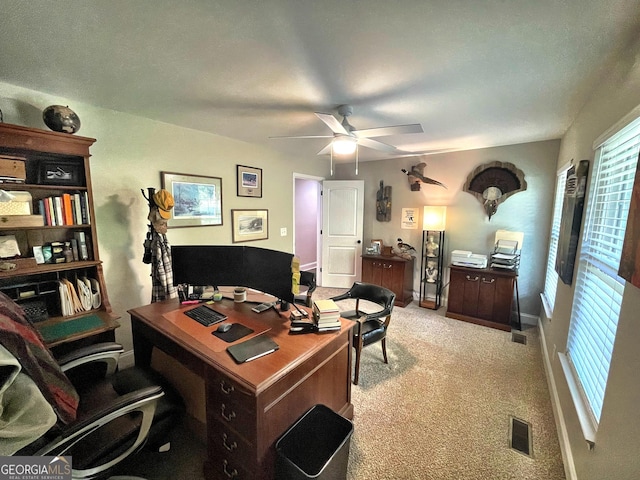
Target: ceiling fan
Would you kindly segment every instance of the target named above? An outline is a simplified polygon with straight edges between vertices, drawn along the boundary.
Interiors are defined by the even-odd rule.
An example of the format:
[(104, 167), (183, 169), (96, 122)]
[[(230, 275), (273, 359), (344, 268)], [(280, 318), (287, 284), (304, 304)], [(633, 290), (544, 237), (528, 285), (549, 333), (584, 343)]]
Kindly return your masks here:
[(353, 112), (353, 108), (348, 105), (340, 105), (338, 109), (338, 114), (343, 117), (342, 123), (331, 114), (315, 112), (316, 116), (332, 130), (332, 135), (312, 135), (269, 137), (273, 139), (294, 138), (328, 138), (332, 139), (330, 143), (317, 153), (317, 155), (349, 155), (355, 153), (357, 162), (358, 149), (360, 146), (383, 152), (395, 156), (411, 156), (420, 154), (400, 150), (393, 146), (375, 139), (375, 138), (393, 135), (420, 133), (424, 132), (421, 124), (400, 125), (358, 130), (349, 123), (348, 118)]

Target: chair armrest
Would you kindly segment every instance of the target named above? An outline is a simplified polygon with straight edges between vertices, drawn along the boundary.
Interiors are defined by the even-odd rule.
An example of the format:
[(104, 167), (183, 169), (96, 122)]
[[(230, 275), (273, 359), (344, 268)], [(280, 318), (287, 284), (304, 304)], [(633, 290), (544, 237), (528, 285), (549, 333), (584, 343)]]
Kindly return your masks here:
[(347, 299), (351, 298), (348, 291), (344, 293), (333, 297), (329, 298), (334, 301), (338, 301)]
[(377, 312), (371, 313), (366, 315), (365, 321), (370, 320), (379, 320), (385, 317), (389, 318), (391, 314), (391, 310), (390, 308), (386, 308), (382, 310)]
[(158, 401), (164, 394), (161, 386), (151, 386), (134, 391), (124, 395), (117, 400), (97, 410), (89, 417), (70, 424), (65, 428), (63, 433), (51, 441), (34, 454), (39, 456), (64, 455), (67, 449), (71, 447), (99, 428), (121, 417), (134, 412), (139, 412), (143, 415), (136, 439), (129, 448), (122, 452), (118, 456), (103, 464), (86, 470), (74, 471), (74, 479), (78, 473), (78, 478), (95, 478), (96, 474), (109, 469), (137, 450), (147, 439)]
[(61, 357), (58, 362), (63, 372), (79, 366), (94, 362), (103, 362), (107, 364), (107, 375), (114, 373), (117, 367), (120, 354), (124, 352), (122, 345), (112, 342), (104, 342), (81, 348)]

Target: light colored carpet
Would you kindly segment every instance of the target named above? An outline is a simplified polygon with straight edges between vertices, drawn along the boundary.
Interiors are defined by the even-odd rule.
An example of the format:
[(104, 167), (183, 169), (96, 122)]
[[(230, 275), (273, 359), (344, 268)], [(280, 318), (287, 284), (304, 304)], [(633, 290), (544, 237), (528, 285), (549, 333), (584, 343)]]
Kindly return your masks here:
[[(383, 364), (381, 344), (373, 344), (363, 349), (359, 385), (352, 387), (352, 401), (355, 410), (354, 432), (351, 438), (348, 479), (495, 480), (505, 479), (558, 480), (565, 478), (548, 389), (544, 373), (537, 330), (532, 327), (521, 332), (527, 337), (527, 345), (513, 342), (511, 333), (501, 331), (444, 317), (444, 307), (437, 312), (419, 307), (414, 302), (405, 308), (395, 307), (388, 333), (387, 348), (390, 364)], [(533, 447), (530, 457), (511, 449), (509, 445), (510, 415), (531, 424)], [(342, 290), (318, 288), (313, 298), (333, 296)]]

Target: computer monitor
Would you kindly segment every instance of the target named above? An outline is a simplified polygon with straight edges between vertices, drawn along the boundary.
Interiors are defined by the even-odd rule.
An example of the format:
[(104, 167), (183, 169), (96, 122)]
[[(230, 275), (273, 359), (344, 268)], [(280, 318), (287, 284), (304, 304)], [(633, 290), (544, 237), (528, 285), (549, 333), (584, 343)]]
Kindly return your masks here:
[(174, 285), (182, 284), (224, 286), (243, 286), (255, 289), (272, 295), (281, 300), (293, 303), (292, 282), (292, 265), (293, 255), (288, 253), (256, 247), (238, 246), (196, 245), (171, 246), (173, 274), (173, 281)]

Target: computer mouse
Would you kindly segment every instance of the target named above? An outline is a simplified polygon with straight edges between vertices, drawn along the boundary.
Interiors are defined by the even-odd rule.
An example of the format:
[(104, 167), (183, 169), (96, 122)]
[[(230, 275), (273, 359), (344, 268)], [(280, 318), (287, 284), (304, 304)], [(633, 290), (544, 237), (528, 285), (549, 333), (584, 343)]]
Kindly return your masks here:
[(232, 324), (230, 323), (222, 323), (218, 326), (217, 331), (223, 333), (224, 333), (230, 330), (232, 326)]

